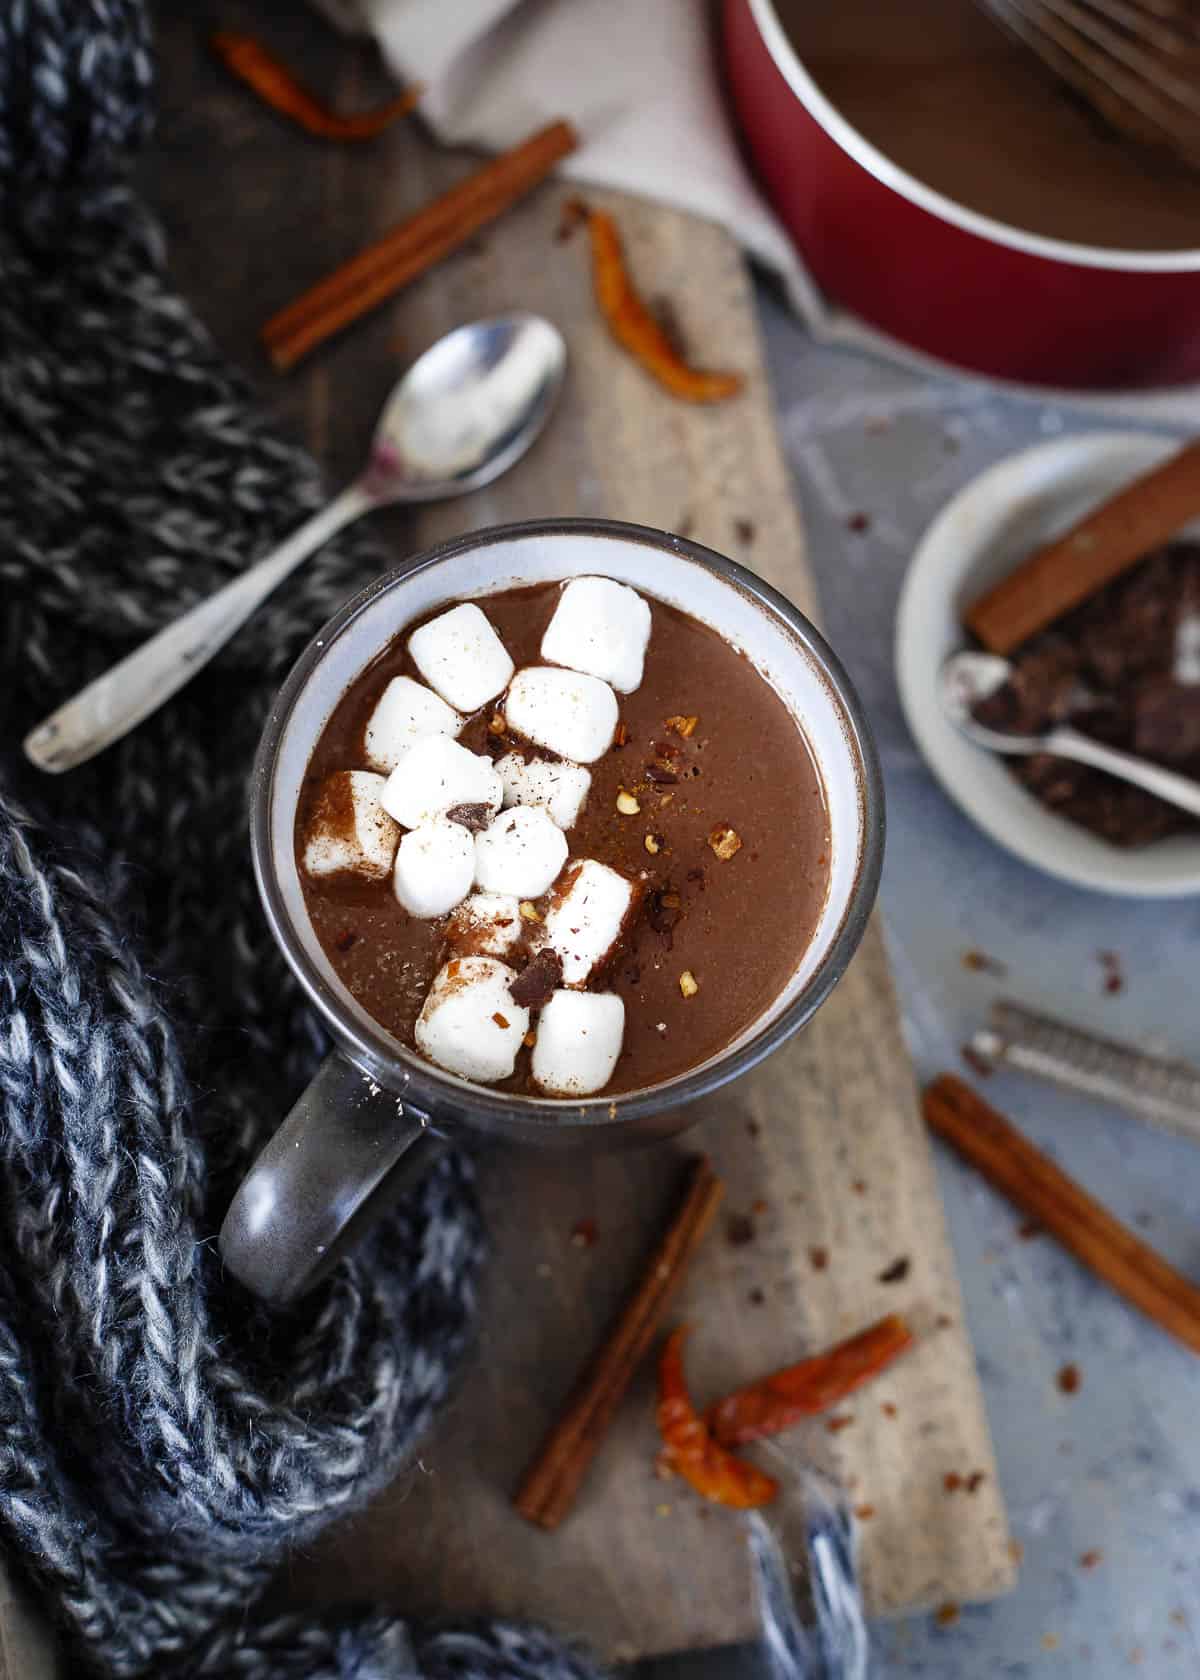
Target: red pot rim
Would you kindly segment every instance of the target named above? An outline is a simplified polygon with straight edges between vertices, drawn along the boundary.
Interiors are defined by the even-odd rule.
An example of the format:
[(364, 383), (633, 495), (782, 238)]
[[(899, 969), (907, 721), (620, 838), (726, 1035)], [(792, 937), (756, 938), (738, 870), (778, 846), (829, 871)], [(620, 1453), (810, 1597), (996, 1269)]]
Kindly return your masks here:
[(976, 212), (932, 188), (896, 164), (850, 123), (817, 86), (785, 33), (772, 0), (747, 0), (753, 20), (779, 72), (811, 115), (852, 159), (886, 186), (929, 213), (968, 232), (1025, 253), (1080, 266), (1152, 273), (1187, 272), (1200, 267), (1200, 248), (1163, 251), (1141, 251), (1094, 246), (1039, 235)]

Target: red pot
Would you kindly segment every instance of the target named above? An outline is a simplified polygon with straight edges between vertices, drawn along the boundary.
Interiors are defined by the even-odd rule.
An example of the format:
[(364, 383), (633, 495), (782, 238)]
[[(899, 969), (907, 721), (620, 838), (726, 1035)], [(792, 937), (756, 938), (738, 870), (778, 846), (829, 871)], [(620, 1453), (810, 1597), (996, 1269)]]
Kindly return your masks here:
[(976, 213), (922, 184), (864, 138), (823, 95), (790, 45), (770, 0), (725, 0), (723, 52), (732, 97), (762, 183), (817, 283), (830, 297), (876, 327), (917, 350), (964, 368), (1011, 380), (1063, 387), (1131, 388), (1177, 384), (1200, 378), (1200, 251), (1119, 251), (1041, 237)]

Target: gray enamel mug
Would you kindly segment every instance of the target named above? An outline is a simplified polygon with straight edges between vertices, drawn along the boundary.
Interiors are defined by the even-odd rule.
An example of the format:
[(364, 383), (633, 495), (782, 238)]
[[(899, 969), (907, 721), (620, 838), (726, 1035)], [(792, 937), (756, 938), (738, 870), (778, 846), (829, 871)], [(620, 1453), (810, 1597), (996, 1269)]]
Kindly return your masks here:
[[(475, 1131), (517, 1143), (561, 1149), (607, 1149), (669, 1137), (699, 1116), (688, 1106), (751, 1068), (805, 1025), (842, 975), (862, 937), (876, 894), (883, 855), (884, 797), (877, 757), (860, 701), (837, 659), (816, 630), (787, 599), (738, 564), (696, 544), (643, 527), (606, 521), (549, 520), (495, 528), (450, 541), (376, 580), (342, 608), (310, 643), (285, 681), (267, 720), (253, 771), (250, 823), (253, 864), (267, 920), (289, 964), (330, 1035), (333, 1050), (235, 1193), (219, 1236), (226, 1269), (261, 1298), (282, 1305), (299, 1298), (350, 1247), (366, 1225), (455, 1137)], [(644, 1089), (579, 1101), (512, 1094), (472, 1083), (427, 1063), (381, 1027), (339, 981), (307, 918), (294, 843), (295, 812), (311, 751), (343, 692), (407, 624), (463, 599), (579, 575), (606, 575), (681, 608), (717, 630), (757, 666), (802, 726), (824, 782), (830, 821), (830, 888), (815, 934), (774, 1002), (722, 1051), (686, 1073)]]

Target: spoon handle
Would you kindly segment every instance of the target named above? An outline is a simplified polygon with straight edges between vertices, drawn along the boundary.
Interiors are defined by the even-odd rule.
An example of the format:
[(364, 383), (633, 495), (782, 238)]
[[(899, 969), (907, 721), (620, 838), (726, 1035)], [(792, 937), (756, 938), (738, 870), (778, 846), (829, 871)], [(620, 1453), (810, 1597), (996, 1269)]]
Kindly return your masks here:
[(183, 687), (223, 647), (269, 594), (298, 566), (342, 528), (376, 504), (368, 491), (355, 482), (293, 533), (269, 555), (160, 631), (66, 702), (31, 731), (22, 745), (32, 765), (48, 773), (60, 773), (82, 764), (125, 735)]
[(1167, 802), (1200, 818), (1200, 782), (1136, 756), (1108, 746), (1070, 728), (1060, 726), (1045, 737), (1041, 750), (1087, 764), (1138, 786)]

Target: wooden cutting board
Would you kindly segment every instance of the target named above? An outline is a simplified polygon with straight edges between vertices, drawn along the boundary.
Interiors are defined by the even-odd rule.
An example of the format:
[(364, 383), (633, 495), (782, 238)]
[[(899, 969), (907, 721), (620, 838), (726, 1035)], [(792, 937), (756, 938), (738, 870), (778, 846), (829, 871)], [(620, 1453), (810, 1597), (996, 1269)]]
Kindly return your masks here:
[[(917, 1351), (840, 1413), (853, 1420), (833, 1435), (820, 1420), (787, 1436), (787, 1451), (830, 1467), (861, 1511), (863, 1568), (872, 1613), (996, 1595), (1013, 1582), (1004, 1510), (931, 1160), (879, 932), (874, 926), (839, 989), (802, 1038), (707, 1107), (698, 1130), (674, 1146), (587, 1161), (493, 1149), (480, 1163), (493, 1250), (481, 1298), (479, 1342), (455, 1399), (416, 1468), (289, 1568), (284, 1595), (302, 1604), (371, 1596), (409, 1612), (526, 1614), (587, 1638), (606, 1657), (628, 1657), (741, 1640), (758, 1626), (740, 1522), (655, 1476), (651, 1372), (636, 1382), (569, 1522), (553, 1537), (525, 1525), (508, 1501), (532, 1451), (632, 1280), (678, 1191), (682, 1154), (703, 1146), (728, 1182), (728, 1213), (750, 1216), (753, 1240), (732, 1245), (722, 1220), (695, 1265), (677, 1314), (695, 1325), (688, 1365), (696, 1396), (709, 1397), (853, 1331), (890, 1308), (914, 1312), (925, 1329)], [(529, 457), (502, 482), (466, 500), (382, 522), (402, 553), (469, 528), (540, 515), (602, 514), (690, 534), (750, 566), (816, 614), (802, 531), (775, 429), (747, 270), (723, 231), (660, 207), (595, 193), (619, 218), (642, 287), (671, 298), (698, 361), (742, 370), (746, 394), (718, 409), (689, 408), (658, 389), (607, 337), (592, 300), (584, 239), (555, 239), (566, 189), (553, 184), (288, 381), (271, 382), (253, 343), (253, 327), (294, 292), (467, 167), (405, 131), (356, 156), (307, 146), (218, 78), (187, 27), (164, 10), (164, 113), (153, 187), (172, 231), (177, 273), (230, 351), (252, 366), (338, 477), (353, 468), (396, 368), (446, 328), (513, 305), (542, 311), (564, 330), (571, 357), (561, 412)], [(290, 57), (328, 89), (327, 54), (347, 54), (316, 26), (288, 22)], [(281, 7), (222, 4), (222, 27), (269, 27)], [(337, 87), (348, 108), (369, 98), (367, 74), (352, 55)], [(786, 1487), (778, 1515), (789, 1541), (800, 1532), (795, 1489)], [(975, 1492), (945, 1492), (948, 1473), (975, 1479)], [(572, 1243), (578, 1221), (595, 1220), (594, 1245)]]

